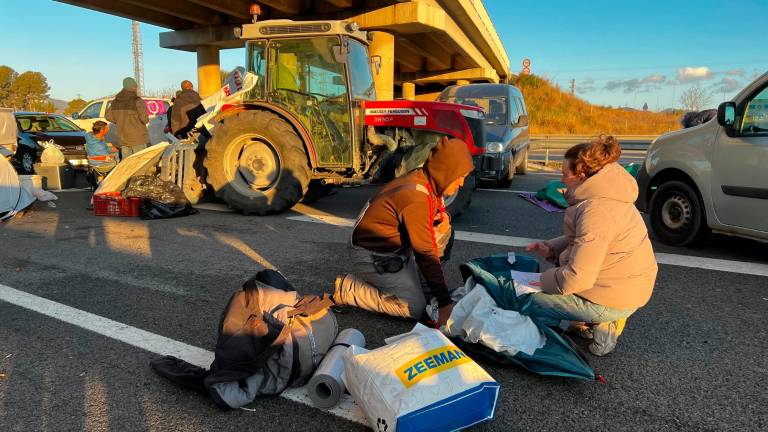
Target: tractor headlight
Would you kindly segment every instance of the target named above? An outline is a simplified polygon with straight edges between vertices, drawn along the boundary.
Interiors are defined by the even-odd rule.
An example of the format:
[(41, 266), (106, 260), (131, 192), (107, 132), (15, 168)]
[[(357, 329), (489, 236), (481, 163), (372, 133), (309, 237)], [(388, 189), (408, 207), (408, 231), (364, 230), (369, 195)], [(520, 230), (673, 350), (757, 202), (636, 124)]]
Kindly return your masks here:
[(505, 145), (501, 142), (488, 142), (486, 145), (486, 152), (491, 153), (499, 153), (503, 152), (504, 146)]

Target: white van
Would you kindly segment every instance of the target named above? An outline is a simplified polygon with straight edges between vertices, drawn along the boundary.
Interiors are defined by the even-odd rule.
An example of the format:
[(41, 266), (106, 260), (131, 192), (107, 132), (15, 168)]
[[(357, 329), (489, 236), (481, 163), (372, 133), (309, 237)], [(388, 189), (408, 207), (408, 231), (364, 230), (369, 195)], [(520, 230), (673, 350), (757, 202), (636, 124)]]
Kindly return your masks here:
[(731, 101), (725, 102), (718, 107), (717, 118), (698, 126), (669, 133), (659, 137), (651, 143), (646, 158), (637, 176), (640, 193), (636, 205), (640, 210), (648, 213), (652, 230), (664, 243), (681, 246), (692, 244), (709, 230), (768, 242), (768, 72), (750, 84)]
[[(150, 98), (142, 97), (147, 106), (147, 113), (149, 117), (148, 127), (150, 140), (150, 144), (156, 144), (166, 139), (164, 130), (168, 122), (167, 115), (168, 110), (171, 105), (169, 99), (157, 98)], [(106, 112), (114, 99), (113, 97), (94, 100), (90, 102), (78, 113), (72, 115), (73, 122), (79, 127), (90, 133), (93, 123), (99, 120), (106, 122)], [(107, 142), (117, 143), (117, 126), (110, 123), (110, 131), (106, 138)]]

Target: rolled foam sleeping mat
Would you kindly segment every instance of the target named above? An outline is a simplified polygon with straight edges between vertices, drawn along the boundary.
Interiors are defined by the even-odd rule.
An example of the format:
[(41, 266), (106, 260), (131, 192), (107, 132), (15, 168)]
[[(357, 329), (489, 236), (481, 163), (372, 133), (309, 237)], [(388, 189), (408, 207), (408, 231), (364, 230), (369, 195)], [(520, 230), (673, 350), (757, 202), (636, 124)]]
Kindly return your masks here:
[(345, 387), (343, 382), (344, 362), (343, 355), (349, 346), (355, 345), (364, 348), (365, 346), (365, 339), (363, 334), (358, 330), (352, 328), (348, 328), (340, 331), (331, 348), (327, 353), (307, 385), (309, 395), (314, 405), (320, 408), (331, 408), (337, 405), (345, 391)]

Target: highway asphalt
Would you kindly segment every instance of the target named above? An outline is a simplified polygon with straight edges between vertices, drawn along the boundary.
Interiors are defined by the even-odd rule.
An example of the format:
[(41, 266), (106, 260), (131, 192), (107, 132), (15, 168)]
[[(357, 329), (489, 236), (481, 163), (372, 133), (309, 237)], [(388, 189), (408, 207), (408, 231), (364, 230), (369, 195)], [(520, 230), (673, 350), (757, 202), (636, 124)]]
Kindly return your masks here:
[[(296, 220), (297, 216), (331, 216), (353, 219), (376, 187), (343, 188), (311, 205), (299, 205), (288, 213), (267, 217), (243, 216), (211, 204), (195, 216), (159, 221), (94, 217), (86, 208), (89, 192), (61, 192), (54, 208), (38, 202), (35, 210), (0, 228), (0, 291), (12, 289), (212, 352), (219, 316), (232, 292), (259, 269), (272, 266), (285, 274), (302, 293), (332, 292), (333, 278), (346, 270), (347, 227)], [(768, 277), (759, 275), (768, 263), (767, 245), (750, 241), (718, 236), (698, 249), (673, 248), (654, 241), (655, 251), (685, 258), (686, 266), (662, 264), (652, 300), (632, 317), (613, 354), (591, 360), (595, 369), (607, 379), (607, 384), (539, 377), (523, 370), (482, 364), (502, 386), (495, 419), (472, 428), (479, 431), (515, 431), (768, 430), (768, 394), (764, 387), (768, 372)], [(149, 370), (149, 361), (159, 354), (0, 299), (0, 431), (203, 431), (282, 430), (303, 431), (367, 430), (362, 424), (280, 397), (260, 399), (247, 410), (223, 411), (203, 396), (172, 385)], [(454, 223), (457, 230), (520, 238), (548, 238), (560, 234), (563, 214), (545, 212), (518, 197), (514, 191), (535, 191), (557, 175), (534, 173), (515, 178), (509, 191), (499, 191), (486, 184), (474, 193), (472, 207)], [(408, 331), (414, 323), (354, 310), (338, 316), (341, 327), (356, 327), (365, 334), (370, 348), (383, 345), (383, 338)], [(468, 259), (521, 248), (458, 240), (447, 273), (452, 287), (461, 283), (457, 266)], [(716, 271), (709, 268), (707, 258), (747, 264), (748, 271)]]

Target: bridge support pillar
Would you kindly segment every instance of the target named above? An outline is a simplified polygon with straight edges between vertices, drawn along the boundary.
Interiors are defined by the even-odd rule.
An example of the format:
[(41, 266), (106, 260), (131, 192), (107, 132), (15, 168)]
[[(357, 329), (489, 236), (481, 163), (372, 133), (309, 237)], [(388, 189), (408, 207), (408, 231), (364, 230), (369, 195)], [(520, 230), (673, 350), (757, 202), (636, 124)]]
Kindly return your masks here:
[(372, 59), (379, 62), (379, 67), (373, 67), (373, 75), (377, 100), (392, 100), (394, 97), (394, 75), (395, 39), (394, 35), (379, 31), (373, 32), (373, 39), (369, 46), (369, 53)]
[(198, 92), (202, 98), (209, 96), (217, 91), (221, 88), (220, 63), (219, 48), (214, 46), (206, 45), (201, 45), (196, 48), (197, 55), (198, 75)]
[(403, 99), (410, 100), (415, 100), (416, 96), (415, 91), (415, 84), (410, 82), (404, 82), (402, 85), (402, 95)]

